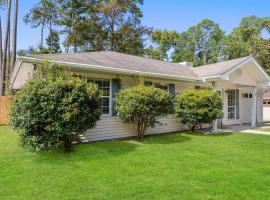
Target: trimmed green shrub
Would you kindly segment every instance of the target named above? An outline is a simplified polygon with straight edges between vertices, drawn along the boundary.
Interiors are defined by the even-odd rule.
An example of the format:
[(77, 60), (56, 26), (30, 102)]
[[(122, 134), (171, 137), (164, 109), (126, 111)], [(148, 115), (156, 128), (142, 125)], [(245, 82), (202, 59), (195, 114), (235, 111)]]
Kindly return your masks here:
[(17, 130), (20, 137), (20, 140), (23, 145), (35, 151), (49, 149), (62, 145), (66, 151), (71, 150), (74, 142), (79, 140), (79, 136), (88, 129), (94, 127), (96, 122), (99, 118), (101, 113), (100, 106), (100, 94), (96, 85), (87, 83), (83, 80), (72, 76), (68, 72), (61, 70), (51, 70), (43, 68), (36, 71), (32, 80), (28, 81), (26, 85), (17, 93), (11, 107), (10, 118), (10, 123), (13, 128)]
[(145, 86), (141, 84), (135, 87), (121, 90), (116, 96), (115, 101), (116, 108), (119, 116), (124, 123), (131, 123), (136, 125), (137, 129), (137, 135), (138, 139), (142, 139), (144, 135), (145, 131), (148, 127), (153, 126), (158, 122), (157, 118), (168, 114), (172, 111), (173, 105), (172, 100), (168, 92), (153, 86)]
[(175, 111), (176, 115), (180, 120), (184, 124), (188, 125), (190, 131), (194, 131), (200, 127), (205, 123), (211, 123), (215, 120), (223, 116), (222, 107), (222, 100), (218, 93), (214, 91), (209, 89), (197, 90), (193, 89), (189, 89), (184, 91), (180, 94), (176, 96), (175, 103)]

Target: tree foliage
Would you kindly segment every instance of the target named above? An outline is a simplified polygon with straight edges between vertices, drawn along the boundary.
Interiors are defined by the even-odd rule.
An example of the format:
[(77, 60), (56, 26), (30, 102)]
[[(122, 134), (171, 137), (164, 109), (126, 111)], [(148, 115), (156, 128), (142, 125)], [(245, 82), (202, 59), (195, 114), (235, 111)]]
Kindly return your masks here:
[(32, 28), (36, 28), (41, 27), (41, 40), (40, 45), (43, 49), (43, 42), (44, 28), (48, 28), (48, 29), (51, 34), (52, 30), (52, 26), (55, 25), (58, 18), (57, 7), (57, 0), (41, 0), (38, 4), (34, 5), (34, 6), (24, 17), (24, 21), (26, 24), (30, 24)]
[[(35, 5), (28, 14), (24, 18), (25, 22), (31, 24), (33, 28), (40, 27), (42, 28), (42, 39), (43, 37), (43, 28), (47, 26), (47, 24), (57, 26), (57, 28), (63, 36), (64, 42), (63, 42), (66, 52), (91, 51), (111, 50), (136, 55), (144, 55), (144, 46), (145, 36), (149, 35), (150, 29), (141, 25), (142, 12), (139, 6), (143, 4), (143, 0), (133, 0), (129, 1), (121, 0), (103, 0), (99, 1), (93, 0), (82, 1), (74, 0), (42, 0), (39, 4)], [(52, 16), (54, 17), (52, 21)]]
[(147, 57), (154, 59), (161, 60), (167, 60), (169, 59), (169, 55), (168, 55), (170, 50), (175, 47), (177, 41), (179, 36), (177, 32), (176, 31), (172, 31), (156, 29), (151, 35), (151, 38), (152, 44), (146, 49), (146, 53)]
[(49, 50), (51, 50), (50, 54), (51, 53), (53, 54), (57, 53), (61, 53), (60, 40), (58, 32), (53, 30), (52, 32), (51, 30), (51, 32), (46, 40), (46, 44), (47, 44)]
[(147, 128), (153, 126), (158, 122), (158, 118), (168, 114), (172, 111), (172, 100), (168, 92), (153, 86), (146, 86), (141, 84), (137, 86), (132, 88), (120, 90), (115, 99), (116, 108), (118, 112), (118, 116), (124, 121), (122, 122), (128, 123), (135, 124), (137, 128), (137, 135), (138, 139), (142, 139)]
[(270, 42), (269, 38), (263, 38), (263, 31), (266, 31), (269, 35), (270, 31), (270, 17), (261, 18), (254, 16), (249, 17), (243, 18), (238, 27), (236, 27), (228, 37), (226, 41), (226, 46), (225, 50), (227, 59), (231, 59), (244, 56), (250, 55), (254, 56), (263, 67), (270, 73), (270, 69), (269, 48)]
[(100, 95), (97, 86), (93, 84), (89, 84), (85, 81), (81, 79), (73, 77), (67, 72), (53, 68), (52, 70), (39, 66), (36, 71), (32, 80), (28, 81), (26, 85), (16, 94), (15, 99), (11, 107), (10, 118), (10, 123), (13, 128), (17, 130), (22, 144), (27, 147), (36, 151), (41, 150), (49, 149), (63, 145), (66, 150), (70, 150), (74, 142), (79, 140), (79, 135), (83, 133), (88, 129), (94, 127), (96, 122), (99, 118), (101, 113), (100, 108)]
[(202, 124), (207, 123), (212, 123), (212, 121), (223, 116), (222, 107), (222, 100), (220, 96), (215, 92), (209, 89), (200, 90), (190, 89), (184, 91), (180, 94), (176, 96), (175, 105), (175, 109), (176, 115), (183, 124), (188, 124), (189, 130), (193, 131), (199, 128)]

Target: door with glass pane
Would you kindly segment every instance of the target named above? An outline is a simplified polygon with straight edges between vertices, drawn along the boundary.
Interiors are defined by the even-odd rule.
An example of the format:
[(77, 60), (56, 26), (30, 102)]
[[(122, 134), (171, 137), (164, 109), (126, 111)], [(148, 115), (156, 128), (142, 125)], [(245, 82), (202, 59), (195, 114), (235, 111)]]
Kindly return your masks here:
[(227, 91), (228, 99), (228, 119), (238, 119), (240, 118), (239, 107), (239, 90), (235, 89), (231, 89)]

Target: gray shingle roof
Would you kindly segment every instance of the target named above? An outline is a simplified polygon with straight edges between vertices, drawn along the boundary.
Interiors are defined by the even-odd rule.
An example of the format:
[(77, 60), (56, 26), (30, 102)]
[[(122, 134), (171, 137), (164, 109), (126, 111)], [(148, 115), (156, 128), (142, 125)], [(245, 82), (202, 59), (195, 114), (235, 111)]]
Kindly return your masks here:
[(53, 61), (68, 62), (73, 63), (94, 65), (107, 67), (111, 67), (121, 69), (133, 70), (135, 71), (156, 73), (174, 75), (184, 76), (191, 77), (197, 77), (195, 73), (186, 66), (176, 63), (172, 63), (150, 59), (126, 54), (108, 51), (103, 51), (99, 52), (89, 52), (81, 53), (59, 54), (44, 54), (30, 55), (26, 57), (42, 59), (47, 59)]
[(236, 66), (250, 58), (252, 56), (248, 56), (240, 58), (230, 60), (207, 65), (203, 66), (195, 67), (191, 69), (200, 77), (205, 77), (222, 75)]
[(188, 67), (177, 63), (173, 63), (155, 60), (126, 54), (108, 51), (103, 51), (99, 52), (72, 53), (66, 54), (42, 54), (32, 55), (26, 56), (30, 58), (44, 59), (57, 62), (67, 62), (76, 64), (97, 65), (95, 66), (112, 67), (118, 69), (134, 70), (134, 71), (155, 73), (172, 75), (189, 77), (196, 78), (214, 76), (221, 75), (239, 64), (244, 61), (250, 58), (250, 56), (239, 58), (207, 65), (198, 67)]

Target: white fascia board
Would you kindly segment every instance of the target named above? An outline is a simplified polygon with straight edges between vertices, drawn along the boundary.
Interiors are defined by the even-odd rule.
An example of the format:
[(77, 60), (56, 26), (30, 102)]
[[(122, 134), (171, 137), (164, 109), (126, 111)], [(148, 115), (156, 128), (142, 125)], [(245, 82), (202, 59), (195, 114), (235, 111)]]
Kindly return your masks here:
[(35, 58), (27, 57), (20, 57), (20, 60), (21, 58), (23, 62), (27, 62), (34, 63), (38, 64), (37, 61), (41, 63), (46, 63), (44, 62), (52, 63), (69, 66), (75, 69), (94, 70), (96, 71), (105, 72), (117, 73), (129, 75), (143, 75), (151, 77), (161, 78), (175, 80), (197, 81), (201, 81), (201, 79), (199, 78), (185, 76), (181, 76), (168, 74), (155, 73), (149, 72), (143, 72), (134, 70), (122, 69), (111, 67), (102, 66), (86, 64), (75, 63), (60, 61), (47, 60)]

